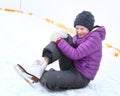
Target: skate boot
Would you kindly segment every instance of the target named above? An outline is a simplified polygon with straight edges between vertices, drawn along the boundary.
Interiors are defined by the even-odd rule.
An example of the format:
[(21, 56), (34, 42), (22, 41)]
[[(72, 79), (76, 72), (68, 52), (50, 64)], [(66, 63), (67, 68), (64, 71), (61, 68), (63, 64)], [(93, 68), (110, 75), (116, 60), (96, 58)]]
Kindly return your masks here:
[(38, 83), (44, 71), (47, 66), (47, 63), (43, 60), (44, 61), (36, 60), (32, 65), (27, 68), (23, 67), (22, 65), (18, 64), (15, 66), (15, 69), (20, 76), (28, 83), (29, 83), (33, 88), (35, 84)]

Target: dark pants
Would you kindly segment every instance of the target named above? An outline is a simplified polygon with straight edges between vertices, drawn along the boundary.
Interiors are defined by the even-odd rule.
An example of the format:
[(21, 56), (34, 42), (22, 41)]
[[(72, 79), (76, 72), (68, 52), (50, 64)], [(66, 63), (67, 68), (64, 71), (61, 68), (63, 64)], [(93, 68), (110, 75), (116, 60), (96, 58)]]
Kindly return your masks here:
[[(43, 51), (43, 56), (47, 56), (50, 60), (49, 64), (50, 63), (51, 63), (57, 60), (59, 60), (60, 71), (59, 71), (52, 69), (49, 70), (44, 72), (44, 73), (40, 80), (40, 83), (44, 86), (51, 90), (57, 90), (72, 89), (82, 88), (86, 86), (87, 86), (90, 81), (90, 80), (85, 77), (76, 70), (73, 64), (72, 60), (71, 60), (68, 58), (61, 52), (60, 51), (55, 44), (56, 43), (51, 42), (50, 45), (49, 43), (47, 47), (46, 45), (46, 47)], [(72, 41), (71, 37), (70, 37), (66, 39), (69, 43), (70, 44), (72, 45)], [(52, 47), (49, 46), (53, 45), (52, 46)]]

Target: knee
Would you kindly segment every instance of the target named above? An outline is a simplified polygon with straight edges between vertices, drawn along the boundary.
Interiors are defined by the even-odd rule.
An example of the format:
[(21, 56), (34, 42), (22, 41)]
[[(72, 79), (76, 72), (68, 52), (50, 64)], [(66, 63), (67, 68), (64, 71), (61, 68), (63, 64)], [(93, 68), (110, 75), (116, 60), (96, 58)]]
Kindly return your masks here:
[(45, 72), (40, 81), (41, 84), (45, 87), (51, 90), (55, 90), (56, 86), (55, 87), (56, 83), (55, 85), (55, 79), (52, 72)]

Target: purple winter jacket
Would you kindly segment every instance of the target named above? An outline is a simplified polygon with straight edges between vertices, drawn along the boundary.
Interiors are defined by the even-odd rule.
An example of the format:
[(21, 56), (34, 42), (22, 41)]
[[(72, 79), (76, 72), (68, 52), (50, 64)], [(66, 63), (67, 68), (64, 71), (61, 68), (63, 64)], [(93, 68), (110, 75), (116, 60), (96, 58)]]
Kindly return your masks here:
[(91, 80), (93, 80), (94, 79), (97, 72), (99, 68), (102, 56), (102, 42), (105, 38), (106, 32), (104, 26), (102, 26), (97, 29), (93, 31), (88, 34), (83, 38), (82, 39), (78, 38), (77, 33), (73, 38), (73, 40), (75, 47), (70, 46), (64, 39), (61, 39), (61, 40), (58, 44), (59, 49), (63, 52), (63, 54), (67, 56), (69, 58), (73, 60), (73, 63), (76, 69), (83, 75), (87, 78)]

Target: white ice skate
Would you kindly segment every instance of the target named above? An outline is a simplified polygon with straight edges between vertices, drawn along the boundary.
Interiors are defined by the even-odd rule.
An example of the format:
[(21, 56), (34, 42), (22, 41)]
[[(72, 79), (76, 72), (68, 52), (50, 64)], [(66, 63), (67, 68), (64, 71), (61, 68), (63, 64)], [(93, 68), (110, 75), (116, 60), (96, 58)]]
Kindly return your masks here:
[(25, 69), (22, 65), (18, 64), (14, 66), (15, 69), (20, 76), (29, 84), (33, 87), (37, 84), (35, 83), (38, 83), (44, 71), (47, 66), (47, 63), (45, 61), (41, 61), (37, 60), (32, 64), (33, 65)]

